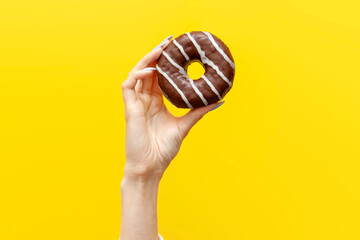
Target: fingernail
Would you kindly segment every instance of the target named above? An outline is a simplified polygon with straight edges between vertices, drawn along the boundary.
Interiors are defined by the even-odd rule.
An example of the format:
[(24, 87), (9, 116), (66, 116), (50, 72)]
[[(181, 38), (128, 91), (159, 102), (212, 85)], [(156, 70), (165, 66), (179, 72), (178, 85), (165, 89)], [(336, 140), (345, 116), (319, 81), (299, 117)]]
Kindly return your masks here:
[(225, 101), (223, 101), (221, 102), (214, 107), (214, 108), (209, 111), (209, 112), (214, 110), (218, 108), (222, 105), (223, 105)]
[(164, 41), (168, 40), (172, 39), (173, 35), (171, 35), (169, 36), (162, 41), (162, 42), (166, 42)]
[(148, 68), (144, 68), (143, 71), (153, 71), (157, 69), (153, 67), (146, 67)]
[(170, 40), (173, 36), (174, 35), (170, 35), (170, 36), (164, 39), (161, 43), (162, 44), (160, 44), (153, 49), (154, 50), (160, 48), (164, 46), (167, 40)]
[(164, 46), (165, 44), (166, 43), (161, 43), (161, 44), (157, 46), (152, 50), (155, 50)]

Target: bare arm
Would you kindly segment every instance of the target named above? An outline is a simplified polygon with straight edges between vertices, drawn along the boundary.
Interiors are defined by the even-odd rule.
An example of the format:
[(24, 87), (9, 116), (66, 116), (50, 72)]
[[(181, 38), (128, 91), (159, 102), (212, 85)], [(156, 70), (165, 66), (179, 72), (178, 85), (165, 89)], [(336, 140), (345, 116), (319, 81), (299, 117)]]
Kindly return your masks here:
[(162, 95), (157, 82), (155, 65), (158, 58), (166, 45), (170, 42), (166, 38), (160, 45), (139, 61), (122, 85), (122, 90), (125, 107), (126, 129), (126, 161), (124, 171), (124, 177), (121, 184), (122, 205), (121, 228), (120, 240), (158, 240), (157, 205), (157, 199), (159, 183), (164, 172), (178, 152), (182, 142), (190, 130), (207, 112), (221, 104), (213, 104), (200, 108), (190, 110), (188, 113), (181, 117), (175, 117), (169, 112), (164, 104)]
[(145, 180), (140, 178), (125, 176), (121, 184), (122, 206), (121, 236), (120, 240), (153, 240), (158, 239), (157, 210), (157, 197), (160, 178), (156, 177), (150, 178)]

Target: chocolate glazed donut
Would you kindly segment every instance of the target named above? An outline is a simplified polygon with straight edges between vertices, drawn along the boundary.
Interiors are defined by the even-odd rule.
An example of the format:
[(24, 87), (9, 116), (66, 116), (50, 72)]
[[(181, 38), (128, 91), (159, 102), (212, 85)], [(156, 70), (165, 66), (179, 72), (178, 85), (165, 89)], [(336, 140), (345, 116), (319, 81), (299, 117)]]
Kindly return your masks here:
[[(156, 66), (159, 86), (164, 96), (175, 106), (181, 108), (195, 108), (208, 105), (217, 102), (223, 98), (232, 87), (235, 71), (235, 66), (233, 58), (228, 48), (220, 39), (208, 32), (194, 31), (192, 32), (183, 34), (178, 37), (169, 43), (159, 58)], [(186, 71), (188, 66), (195, 61), (200, 62), (205, 69), (204, 75), (200, 78), (196, 80), (190, 79)]]

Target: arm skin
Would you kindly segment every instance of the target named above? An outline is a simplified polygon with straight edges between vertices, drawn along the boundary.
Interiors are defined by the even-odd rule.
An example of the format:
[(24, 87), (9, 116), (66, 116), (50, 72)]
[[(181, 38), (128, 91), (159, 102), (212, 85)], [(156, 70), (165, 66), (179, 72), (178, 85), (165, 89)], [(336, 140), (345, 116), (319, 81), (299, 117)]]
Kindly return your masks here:
[(121, 183), (122, 207), (121, 236), (120, 240), (158, 240), (157, 206), (157, 198), (160, 179), (159, 177), (155, 177), (144, 180), (126, 176), (123, 179)]
[(126, 161), (124, 169), (124, 176), (121, 183), (122, 211), (120, 240), (158, 240), (157, 203), (158, 190), (160, 181), (164, 172), (178, 152), (182, 142), (192, 127), (208, 112), (212, 109), (222, 104), (216, 103), (203, 107), (191, 110), (183, 116), (179, 117), (173, 116), (167, 109), (163, 101), (163, 97), (157, 82), (157, 78), (155, 71), (156, 62), (165, 47), (169, 42), (168, 37), (157, 47), (141, 59), (129, 74), (127, 79), (121, 84), (122, 92), (125, 108), (126, 130), (125, 148), (126, 156)]

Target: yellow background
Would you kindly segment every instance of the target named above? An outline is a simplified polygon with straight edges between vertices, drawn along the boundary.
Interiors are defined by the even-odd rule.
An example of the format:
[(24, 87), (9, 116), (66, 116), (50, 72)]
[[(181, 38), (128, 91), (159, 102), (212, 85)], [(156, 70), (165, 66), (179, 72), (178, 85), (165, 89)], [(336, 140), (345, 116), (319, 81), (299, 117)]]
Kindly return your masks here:
[[(120, 196), (119, 187), (123, 172), (125, 127), (120, 84), (137, 61), (170, 34), (177, 36), (188, 31), (197, 30), (211, 31), (229, 46), (237, 66), (234, 87), (225, 98), (226, 102), (222, 107), (204, 117), (186, 139), (179, 154), (165, 174), (159, 192), (159, 230), (166, 240), (273, 239), (300, 240), (319, 239), (360, 239), (360, 179), (359, 175), (360, 165), (360, 33), (359, 0), (323, 1), (310, 0), (198, 1), (34, 0), (0, 0), (0, 239), (60, 240), (117, 240), (120, 232)], [(176, 116), (185, 113), (167, 104)]]

